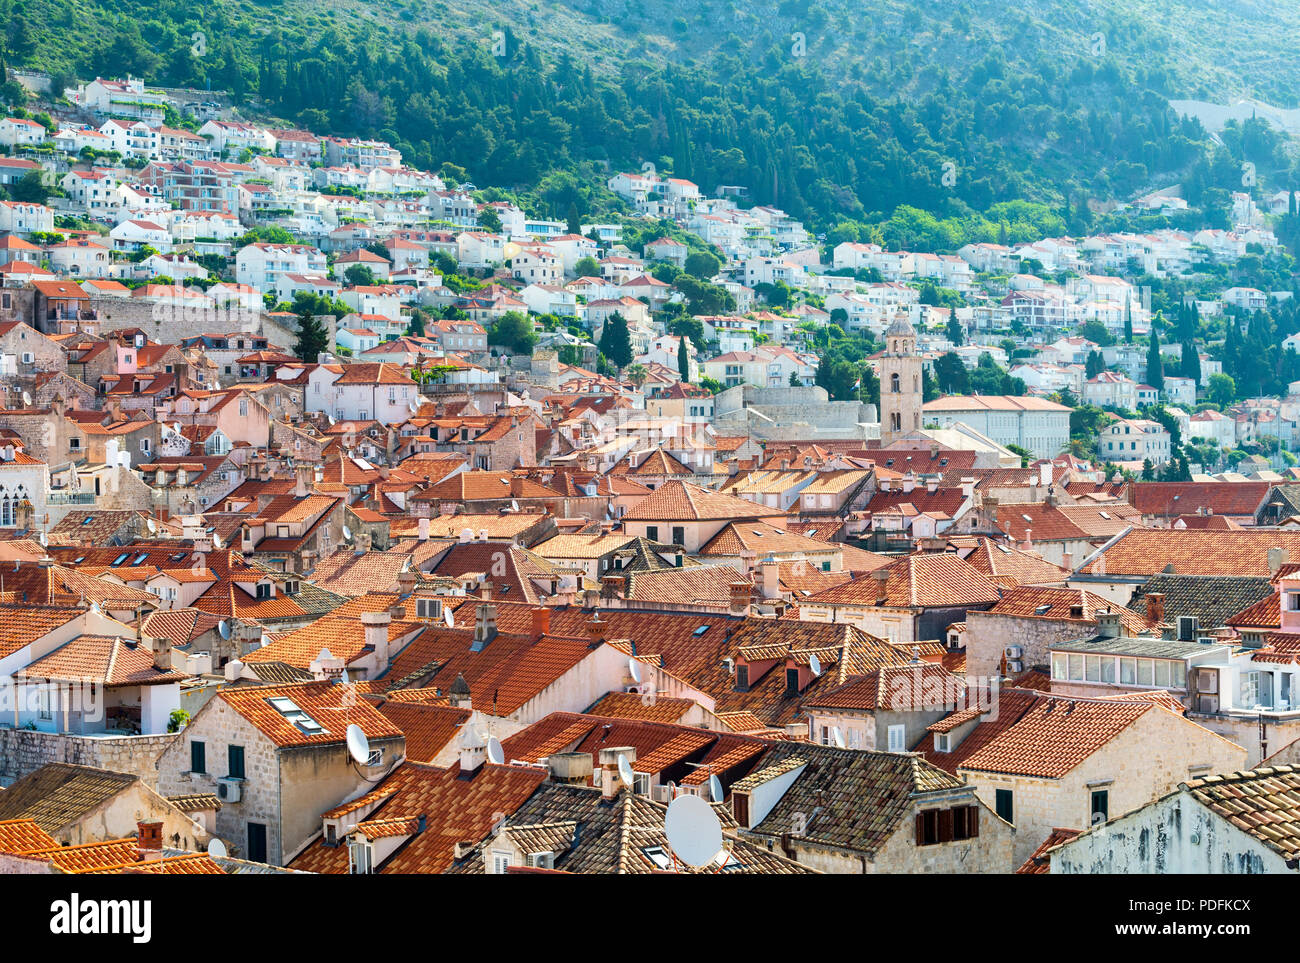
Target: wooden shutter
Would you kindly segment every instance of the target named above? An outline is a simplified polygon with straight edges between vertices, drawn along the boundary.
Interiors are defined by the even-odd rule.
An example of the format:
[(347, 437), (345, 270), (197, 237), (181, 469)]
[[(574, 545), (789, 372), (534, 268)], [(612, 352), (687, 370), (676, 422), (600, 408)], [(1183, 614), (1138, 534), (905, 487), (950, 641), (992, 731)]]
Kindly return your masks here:
[(917, 845), (926, 845), (924, 826), (924, 813), (918, 812), (916, 816), (916, 841)]
[(968, 815), (968, 834), (970, 838), (978, 838), (979, 834), (979, 807), (977, 804), (966, 807)]
[(938, 812), (938, 842), (942, 843), (952, 841), (954, 837), (954, 811), (951, 809), (945, 809)]

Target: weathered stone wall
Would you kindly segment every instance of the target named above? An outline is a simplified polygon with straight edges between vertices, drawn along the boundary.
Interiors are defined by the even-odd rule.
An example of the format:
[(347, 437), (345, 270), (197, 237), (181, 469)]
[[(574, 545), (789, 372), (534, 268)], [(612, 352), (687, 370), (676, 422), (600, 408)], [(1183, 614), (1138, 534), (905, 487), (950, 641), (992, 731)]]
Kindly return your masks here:
[(1051, 646), (1062, 642), (1087, 638), (1096, 633), (1095, 623), (1011, 616), (971, 610), (966, 613), (966, 670), (969, 677), (987, 677), (999, 670), (1005, 647), (1018, 646), (1022, 649), (1022, 661), (1026, 670), (1037, 665), (1049, 666), (1049, 651)]
[(60, 762), (97, 767), (137, 775), (149, 788), (157, 788), (157, 757), (180, 738), (178, 734), (100, 737), (89, 737), (0, 727), (0, 777), (7, 782), (20, 778), (49, 763)]

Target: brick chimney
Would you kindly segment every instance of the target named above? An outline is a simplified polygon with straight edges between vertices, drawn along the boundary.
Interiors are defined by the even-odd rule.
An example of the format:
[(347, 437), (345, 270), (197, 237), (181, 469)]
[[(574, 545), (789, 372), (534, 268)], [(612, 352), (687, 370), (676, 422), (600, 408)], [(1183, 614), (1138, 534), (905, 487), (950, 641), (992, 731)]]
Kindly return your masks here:
[(361, 614), (361, 620), (364, 630), (364, 643), (373, 649), (378, 663), (381, 667), (386, 667), (388, 663), (388, 631), (392, 618), (388, 610), (378, 612), (365, 612)]
[(150, 861), (161, 860), (162, 856), (163, 832), (163, 822), (159, 820), (150, 820), (137, 822), (137, 853), (140, 861)]
[(600, 620), (598, 610), (591, 620), (584, 624), (584, 629), (587, 635), (593, 644), (599, 643), (605, 641), (608, 625), (608, 623)]
[(618, 764), (620, 755), (625, 756), (629, 763), (634, 763), (636, 758), (636, 751), (634, 747), (628, 746), (603, 747), (599, 750), (600, 782), (603, 800), (611, 800), (616, 798), (622, 786), (622, 780), (619, 773)]
[(482, 651), (496, 636), (498, 632), (496, 621), (497, 617), (496, 606), (489, 601), (482, 601), (476, 607), (476, 618), (471, 651), (476, 652)]
[(882, 605), (888, 602), (887, 584), (890, 577), (889, 567), (885, 566), (877, 569), (872, 572), (876, 580), (877, 589), (876, 594), (876, 605)]
[(169, 638), (152, 638), (149, 644), (149, 650), (153, 657), (154, 668), (163, 672), (170, 672), (173, 668), (173, 648)]
[(1146, 611), (1149, 620), (1159, 625), (1165, 621), (1165, 597), (1163, 593), (1149, 593), (1146, 597)]
[(751, 582), (744, 580), (737, 580), (730, 583), (729, 613), (733, 615), (747, 615), (751, 604), (754, 586)]
[(550, 633), (550, 627), (551, 611), (549, 607), (544, 606), (540, 606), (533, 609), (531, 613), (532, 621), (532, 634), (536, 636), (546, 635)]

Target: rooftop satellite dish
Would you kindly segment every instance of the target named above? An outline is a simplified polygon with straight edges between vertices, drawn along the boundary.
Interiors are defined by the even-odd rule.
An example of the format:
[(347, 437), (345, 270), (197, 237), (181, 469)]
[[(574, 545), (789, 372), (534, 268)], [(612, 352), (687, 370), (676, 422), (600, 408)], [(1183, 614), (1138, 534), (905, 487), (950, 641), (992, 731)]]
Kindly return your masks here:
[(411, 400), (408, 404), (408, 409), (411, 414), (415, 414), (419, 411), (419, 407), (415, 400)]
[(837, 727), (832, 727), (831, 734), (833, 744), (838, 748), (846, 748), (846, 743), (842, 731)]
[(146, 525), (148, 530), (151, 534), (155, 534), (157, 530), (157, 524), (151, 517), (146, 520)]
[(513, 499), (512, 498), (510, 506), (512, 512), (518, 512), (519, 508), (517, 500)]
[(634, 782), (634, 773), (630, 764), (625, 754), (620, 754), (618, 758), (618, 769), (620, 777), (624, 784), (629, 787), (633, 786)]
[(822, 672), (822, 667), (819, 658), (814, 654), (810, 654), (809, 659), (809, 665), (812, 672), (815, 677), (819, 677)]
[(100, 614), (100, 608), (96, 602), (92, 602), (89, 607), (89, 611), (95, 614)]
[(47, 532), (42, 531), (39, 536), (38, 540), (42, 547), (48, 547), (49, 542)]
[(711, 801), (716, 802), (722, 802), (725, 797), (725, 793), (719, 778), (715, 775), (710, 775), (708, 783), (710, 793)]
[(444, 608), (444, 619), (445, 623), (448, 628), (455, 628), (454, 616), (452, 610), (449, 608)]
[(350, 527), (345, 524), (342, 527), (342, 532), (344, 537), (346, 541), (351, 541), (353, 537)]
[(215, 548), (220, 549), (223, 547), (221, 538), (219, 534), (213, 533), (213, 544)]
[(32, 397), (28, 391), (24, 390), (22, 393), (22, 399), (25, 407), (31, 407), (33, 402), (32, 401)]
[(368, 740), (360, 726), (354, 723), (349, 725), (346, 730), (346, 742), (348, 751), (353, 761), (361, 765), (366, 765), (369, 759), (370, 751)]
[(326, 418), (327, 416), (327, 422), (329, 426), (335, 426), (335, 420), (333, 416), (327, 413)]
[(340, 682), (345, 685), (350, 684), (350, 679), (345, 668), (341, 673)]
[(207, 854), (214, 859), (221, 859), (227, 857), (227, 849), (224, 843), (220, 839), (212, 838), (208, 844), (207, 849)]
[(488, 740), (487, 749), (488, 760), (495, 765), (502, 765), (505, 761), (503, 749), (499, 739), (492, 735)]
[(670, 803), (665, 819), (665, 831), (668, 843), (675, 856), (691, 867), (697, 868), (705, 866), (713, 860), (723, 845), (722, 827), (717, 815), (709, 804), (702, 797), (688, 794), (679, 796)]
[(223, 640), (229, 640), (231, 632), (228, 621), (223, 620), (218, 623), (218, 630), (220, 635)]
[(629, 659), (629, 672), (635, 683), (640, 684), (642, 681), (642, 672), (640, 664), (636, 659)]

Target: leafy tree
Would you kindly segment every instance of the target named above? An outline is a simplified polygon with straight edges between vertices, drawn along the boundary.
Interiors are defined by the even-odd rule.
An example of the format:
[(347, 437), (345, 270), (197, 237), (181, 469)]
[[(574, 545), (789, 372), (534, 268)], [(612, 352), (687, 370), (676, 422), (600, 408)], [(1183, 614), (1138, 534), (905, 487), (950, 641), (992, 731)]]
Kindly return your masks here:
[(1207, 400), (1221, 407), (1225, 407), (1232, 404), (1236, 397), (1236, 384), (1232, 377), (1223, 373), (1216, 373), (1211, 375), (1208, 381), (1205, 393)]
[(682, 317), (672, 321), (668, 326), (668, 333), (689, 338), (697, 353), (705, 351), (707, 347), (704, 332), (703, 323), (694, 317)]
[(826, 390), (831, 400), (849, 400), (855, 396), (860, 379), (860, 367), (842, 358), (831, 355), (822, 357), (816, 372), (815, 383)]
[(1021, 458), (1021, 468), (1027, 468), (1033, 458), (1032, 453), (1021, 446), (1014, 444), (1007, 444), (1007, 449)]
[(1155, 468), (1153, 463), (1150, 458), (1146, 458), (1143, 463), (1141, 473), (1141, 479), (1144, 481), (1155, 481)]
[(628, 322), (620, 313), (614, 312), (606, 319), (598, 345), (602, 354), (620, 369), (630, 364), (633, 358), (633, 353)]
[(692, 315), (702, 315), (709, 316), (729, 313), (735, 310), (735, 297), (723, 287), (703, 281), (689, 274), (684, 273), (675, 280), (674, 285), (686, 297), (688, 312)]
[(707, 390), (716, 395), (724, 390), (724, 385), (719, 382), (716, 379), (706, 376), (699, 379), (699, 386)]
[(707, 251), (697, 251), (688, 255), (684, 263), (684, 272), (701, 280), (707, 281), (716, 276), (722, 266), (720, 260), (714, 255)]
[(643, 386), (648, 379), (649, 372), (645, 365), (638, 363), (634, 363), (627, 366), (625, 374), (626, 379), (635, 387), (639, 389)]
[(799, 377), (797, 371), (792, 371), (788, 380), (789, 387), (802, 387), (802, 382)]
[(427, 317), (421, 309), (417, 308), (411, 311), (407, 334), (414, 337), (424, 337), (426, 334), (426, 325)]
[(506, 348), (513, 354), (530, 355), (538, 340), (533, 321), (526, 315), (518, 311), (507, 311), (493, 322), (488, 331), (488, 344)]
[(497, 210), (489, 206), (485, 206), (478, 214), (478, 223), (480, 228), (485, 231), (496, 234), (502, 233), (503, 225)]
[(601, 277), (602, 273), (599, 262), (593, 257), (588, 256), (582, 258), (577, 261), (574, 268), (574, 272), (577, 277), (591, 277), (596, 278)]
[(955, 353), (948, 352), (938, 358), (934, 363), (934, 374), (939, 390), (949, 394), (968, 394), (970, 389), (970, 379), (965, 365)]
[(1113, 344), (1114, 340), (1103, 323), (1094, 319), (1085, 323), (1082, 330), (1083, 336), (1088, 340), (1103, 347)]
[(9, 190), (11, 199), (15, 201), (42, 204), (47, 202), (52, 192), (50, 188), (44, 182), (41, 169), (37, 168), (30, 171), (26, 174), (16, 183), (10, 186)]
[(372, 270), (367, 266), (363, 264), (356, 264), (351, 266), (345, 271), (344, 276), (347, 283), (352, 286), (370, 286), (375, 284), (376, 280)]
[(1163, 390), (1164, 385), (1163, 364), (1160, 352), (1160, 346), (1159, 335), (1154, 326), (1150, 333), (1147, 356), (1147, 368), (1146, 383), (1159, 390)]
[(328, 350), (329, 340), (328, 330), (306, 303), (298, 313), (298, 340), (295, 350), (295, 356), (304, 361), (315, 363), (319, 355)]
[(948, 339), (954, 346), (962, 346), (964, 339), (964, 329), (960, 321), (954, 316), (948, 320), (946, 331)]

